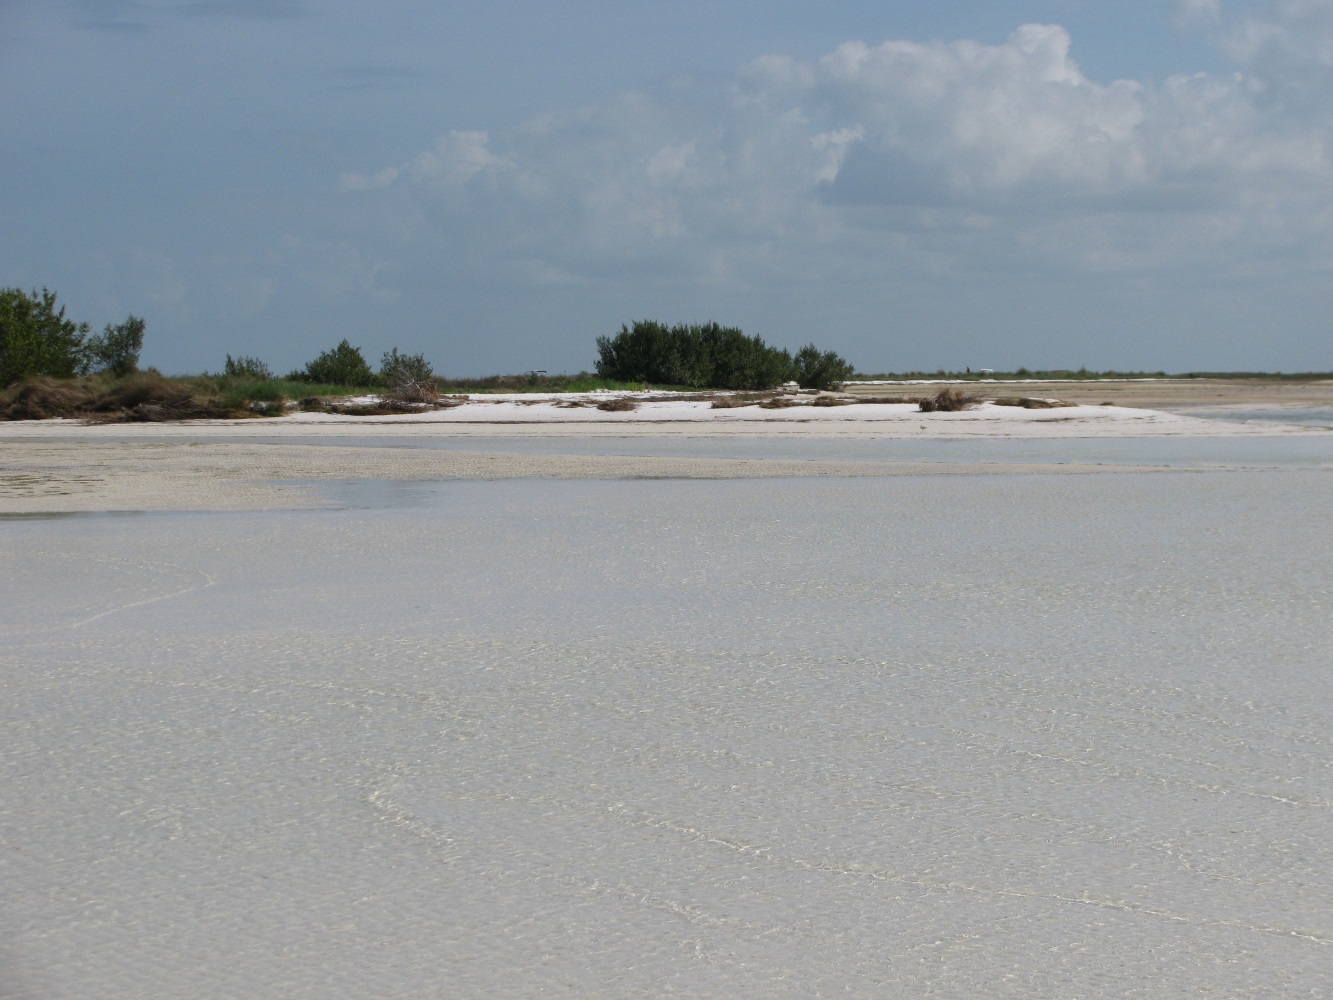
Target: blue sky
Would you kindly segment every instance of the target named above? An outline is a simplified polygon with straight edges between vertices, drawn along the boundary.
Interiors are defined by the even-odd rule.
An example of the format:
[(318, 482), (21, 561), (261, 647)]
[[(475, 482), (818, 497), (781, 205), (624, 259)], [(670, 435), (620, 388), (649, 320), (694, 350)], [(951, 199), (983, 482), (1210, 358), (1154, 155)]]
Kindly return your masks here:
[(595, 338), (637, 318), (728, 323), (792, 349), (813, 340), (867, 371), (977, 367), (1323, 370), (1333, 368), (1329, 281), (1333, 266), (1333, 0), (1056, 2), (709, 2), (402, 0), (0, 0), (0, 121), (7, 142), (0, 172), (0, 286), (53, 287), (73, 316), (99, 327), (134, 312), (149, 321), (143, 361), (174, 373), (220, 369), (226, 353), (256, 355), (285, 372), (346, 337), (374, 361), (388, 347), (423, 353), (446, 375), (591, 368)]

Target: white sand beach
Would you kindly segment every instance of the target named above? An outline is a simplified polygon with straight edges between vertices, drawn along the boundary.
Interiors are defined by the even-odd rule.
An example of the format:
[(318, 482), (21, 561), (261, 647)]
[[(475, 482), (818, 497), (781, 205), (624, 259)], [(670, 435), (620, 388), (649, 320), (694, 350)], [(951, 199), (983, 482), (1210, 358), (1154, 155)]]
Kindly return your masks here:
[[(465, 435), (504, 432), (537, 435), (579, 433), (578, 428), (614, 429), (618, 433), (648, 435), (739, 435), (864, 436), (944, 439), (963, 437), (1071, 437), (1279, 435), (1313, 432), (1311, 428), (1272, 422), (1256, 422), (1238, 426), (1162, 410), (1127, 406), (1077, 404), (1051, 409), (1028, 409), (985, 402), (966, 411), (922, 413), (914, 403), (854, 403), (829, 407), (811, 405), (814, 396), (795, 397), (790, 408), (768, 409), (750, 405), (715, 410), (708, 401), (685, 397), (674, 399), (652, 392), (494, 394), (471, 397), (451, 408), (375, 416), (350, 416), (321, 412), (292, 412), (280, 417), (240, 420), (196, 420), (171, 423), (121, 423), (103, 426), (102, 433), (120, 436), (194, 436), (223, 427), (229, 436), (309, 435), (314, 429), (356, 429), (357, 433), (396, 433), (392, 428), (411, 428), (413, 433)], [(0, 439), (63, 436), (84, 423), (66, 419), (0, 423)], [(596, 403), (620, 399), (634, 401), (636, 409), (620, 412), (597, 409)], [(366, 396), (348, 402), (368, 404), (378, 397)]]

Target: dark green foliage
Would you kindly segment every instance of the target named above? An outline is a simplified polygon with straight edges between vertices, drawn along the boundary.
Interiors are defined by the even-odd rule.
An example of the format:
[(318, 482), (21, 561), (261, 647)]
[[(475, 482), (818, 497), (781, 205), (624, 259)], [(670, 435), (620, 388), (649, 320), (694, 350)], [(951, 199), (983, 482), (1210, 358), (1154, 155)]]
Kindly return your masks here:
[(114, 326), (107, 323), (102, 333), (91, 337), (86, 344), (87, 357), (92, 370), (109, 372), (120, 377), (130, 375), (138, 370), (138, 359), (144, 340), (145, 321), (141, 318), (130, 315), (125, 322)]
[(88, 360), (84, 342), (89, 328), (87, 323), (78, 324), (65, 318), (64, 306), (57, 308), (56, 294), (46, 289), (26, 293), (17, 288), (0, 289), (0, 386), (10, 386), (37, 374), (65, 379), (87, 371)]
[(638, 321), (630, 328), (623, 325), (620, 333), (614, 337), (598, 337), (597, 373), (602, 377), (624, 381), (718, 389), (762, 389), (774, 387), (794, 375), (792, 356), (785, 350), (766, 345), (762, 338), (745, 336), (738, 328), (722, 327), (716, 323), (668, 327), (652, 321)]
[(303, 378), (308, 382), (334, 384), (356, 387), (368, 387), (376, 385), (378, 380), (358, 348), (352, 345), (344, 338), (336, 347), (323, 353), (306, 365)]
[(426, 382), (434, 377), (431, 364), (425, 359), (424, 354), (401, 354), (395, 347), (383, 354), (379, 375), (382, 381), (387, 385), (397, 381), (410, 380), (414, 382)]
[(825, 390), (833, 388), (837, 384), (850, 379), (854, 373), (854, 367), (833, 351), (820, 352), (813, 343), (801, 348), (796, 354), (794, 360), (795, 370), (795, 379), (801, 387)]
[(228, 377), (243, 378), (267, 381), (273, 379), (273, 374), (270, 368), (262, 361), (256, 357), (240, 356), (234, 359), (227, 353), (224, 369), (224, 375)]

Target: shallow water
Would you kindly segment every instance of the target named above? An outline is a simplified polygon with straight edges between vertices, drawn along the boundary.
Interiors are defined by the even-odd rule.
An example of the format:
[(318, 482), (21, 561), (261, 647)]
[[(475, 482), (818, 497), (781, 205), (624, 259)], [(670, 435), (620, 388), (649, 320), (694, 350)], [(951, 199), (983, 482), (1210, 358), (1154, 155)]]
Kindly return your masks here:
[(1256, 409), (1193, 407), (1176, 408), (1174, 412), (1208, 419), (1239, 422), (1289, 423), (1333, 429), (1333, 406), (1314, 406), (1302, 407), (1274, 406)]
[(825, 996), (1057, 997), (1314, 996), (1326, 989), (1333, 946), (1329, 651), (1333, 646), (1333, 497), (1325, 471), (897, 478), (877, 480), (418, 483), (409, 498), (366, 488), (341, 510), (271, 514), (150, 515), (0, 524), (7, 557), (0, 597), (5, 754), (0, 759), (0, 836), (5, 844), (0, 942), (5, 997)]

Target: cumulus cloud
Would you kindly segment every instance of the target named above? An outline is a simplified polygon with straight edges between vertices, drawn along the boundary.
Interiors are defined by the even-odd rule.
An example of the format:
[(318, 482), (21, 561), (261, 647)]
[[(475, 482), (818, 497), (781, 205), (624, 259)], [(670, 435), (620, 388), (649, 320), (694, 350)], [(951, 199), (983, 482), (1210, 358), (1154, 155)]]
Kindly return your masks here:
[[(1325, 242), (1330, 166), (1325, 128), (1273, 103), (1261, 74), (1181, 75), (1162, 81), (1091, 81), (1075, 62), (1070, 34), (1059, 25), (1022, 25), (1004, 42), (847, 42), (815, 61), (772, 54), (742, 66), (722, 88), (676, 86), (655, 94), (628, 93), (591, 106), (540, 116), (503, 135), (452, 131), (413, 159), (341, 178), (343, 191), (375, 199), (418, 239), (427, 231), (467, 244), (467, 266), (576, 280), (637, 268), (719, 282), (780, 281), (832, 272), (872, 274), (888, 262), (948, 269), (1013, 267), (1022, 258), (1070, 270), (1153, 269), (1206, 258), (1219, 268), (1244, 257), (1260, 260), (1282, 244)], [(1310, 58), (1321, 58), (1331, 2), (1286, 0), (1269, 19), (1232, 26), (1240, 55), (1291, 42), (1308, 28)], [(1195, 0), (1180, 7), (1191, 18), (1220, 16), (1217, 3)]]

